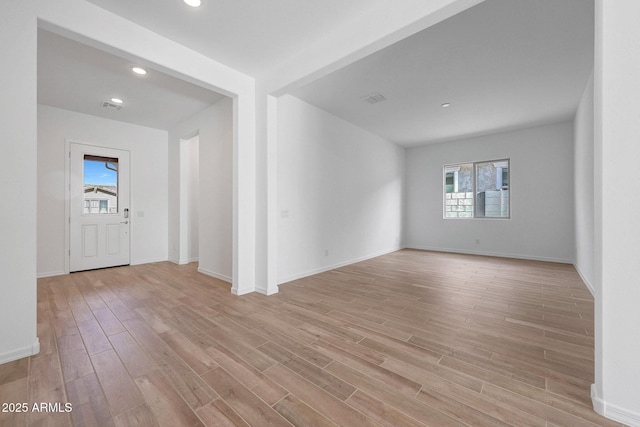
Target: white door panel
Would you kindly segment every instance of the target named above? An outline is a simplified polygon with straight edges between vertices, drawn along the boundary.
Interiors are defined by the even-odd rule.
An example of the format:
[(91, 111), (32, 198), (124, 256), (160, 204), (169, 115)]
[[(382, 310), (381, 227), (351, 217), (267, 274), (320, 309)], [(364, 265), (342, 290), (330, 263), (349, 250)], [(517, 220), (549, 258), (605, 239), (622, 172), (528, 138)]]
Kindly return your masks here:
[(111, 256), (120, 254), (122, 249), (120, 240), (121, 228), (124, 228), (119, 224), (107, 224), (107, 234), (106, 232), (107, 240), (107, 255)]
[(129, 233), (130, 229), (129, 206), (129, 186), (130, 164), (128, 151), (74, 143), (70, 143), (70, 167), (69, 171), (70, 183), (69, 190), (70, 210), (70, 264), (70, 272), (130, 264)]
[(81, 223), (82, 233), (82, 253), (84, 258), (89, 258), (96, 257), (98, 253), (98, 228), (96, 224), (82, 225)]

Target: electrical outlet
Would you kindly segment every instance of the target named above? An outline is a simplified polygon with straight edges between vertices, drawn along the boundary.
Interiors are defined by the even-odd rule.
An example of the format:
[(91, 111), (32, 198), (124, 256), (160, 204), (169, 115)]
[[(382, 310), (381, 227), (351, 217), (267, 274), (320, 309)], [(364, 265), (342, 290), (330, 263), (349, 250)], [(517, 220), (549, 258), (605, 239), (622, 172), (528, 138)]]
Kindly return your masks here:
[(325, 257), (329, 255), (329, 250), (327, 249), (324, 250), (324, 255)]
[(480, 239), (476, 239), (475, 242), (476, 244), (480, 244)]

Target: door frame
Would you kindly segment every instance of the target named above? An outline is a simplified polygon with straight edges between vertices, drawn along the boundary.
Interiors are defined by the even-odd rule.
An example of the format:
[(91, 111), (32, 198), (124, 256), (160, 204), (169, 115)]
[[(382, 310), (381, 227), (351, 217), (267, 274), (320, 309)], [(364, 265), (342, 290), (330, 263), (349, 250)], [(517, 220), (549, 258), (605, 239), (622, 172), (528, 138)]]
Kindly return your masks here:
[[(129, 177), (129, 199), (127, 204), (130, 212), (132, 212), (131, 203), (131, 151), (126, 149), (77, 141), (72, 139), (65, 139), (65, 153), (64, 151), (65, 165), (64, 189), (65, 199), (64, 244), (64, 274), (70, 274), (70, 234), (71, 230), (70, 226), (71, 198), (70, 190), (71, 182), (71, 175), (70, 171), (71, 165), (70, 158), (71, 148), (71, 144), (75, 144), (98, 148), (120, 150), (129, 152), (129, 162), (130, 166)], [(129, 260), (131, 265), (131, 245), (133, 237), (133, 221), (129, 221)]]

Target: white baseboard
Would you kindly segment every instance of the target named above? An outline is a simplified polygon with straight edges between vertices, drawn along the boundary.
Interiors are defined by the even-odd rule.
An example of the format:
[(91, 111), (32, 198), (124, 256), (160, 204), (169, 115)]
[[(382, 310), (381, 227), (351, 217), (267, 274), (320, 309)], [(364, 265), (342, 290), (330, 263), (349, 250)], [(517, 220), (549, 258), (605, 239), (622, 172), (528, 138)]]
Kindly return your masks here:
[(207, 269), (205, 268), (199, 267), (197, 271), (208, 276), (210, 276), (229, 283), (232, 283), (232, 278)]
[(42, 278), (58, 276), (67, 274), (69, 274), (63, 271), (53, 271), (55, 272), (51, 272), (37, 273), (37, 278)]
[(256, 286), (256, 292), (257, 292), (264, 295), (269, 296), (277, 294), (279, 292), (277, 284), (275, 288), (276, 289), (269, 290), (268, 288), (259, 286)]
[(463, 250), (452, 248), (433, 247), (429, 246), (415, 245), (407, 245), (405, 249), (412, 249), (450, 253), (454, 253), (472, 255), (486, 256), (507, 258), (528, 260), (550, 262), (566, 264), (573, 264), (573, 260), (560, 258), (534, 256), (518, 254), (504, 253), (485, 251)]
[(404, 249), (400, 246), (393, 248), (357, 258), (326, 266), (316, 269), (286, 277), (278, 282), (279, 285), (310, 276), (345, 266), (380, 256), (397, 251), (402, 249)]
[(152, 263), (169, 261), (168, 260), (167, 258), (158, 258), (156, 259), (147, 259), (131, 261), (130, 264), (131, 265), (138, 265)]
[(607, 418), (627, 425), (631, 427), (640, 427), (640, 413), (638, 413), (624, 409), (608, 403), (598, 396), (595, 384), (591, 384), (591, 397), (594, 411)]
[(595, 296), (595, 289), (591, 283), (584, 275), (578, 266), (574, 263), (573, 265), (582, 280), (592, 295), (594, 298)]
[(18, 349), (0, 354), (0, 364), (3, 364), (9, 362), (38, 354), (40, 351), (40, 347), (39, 338), (36, 337), (36, 342), (30, 346)]
[[(168, 261), (175, 262), (174, 260), (165, 258), (158, 258), (156, 259), (147, 259), (131, 261), (129, 265), (138, 265), (151, 263), (162, 262)], [(37, 273), (37, 278), (42, 278), (58, 276), (68, 274), (68, 272), (62, 271), (55, 271), (49, 272)]]
[[(199, 267), (198, 272), (221, 280), (232, 284), (232, 278), (228, 276), (220, 274), (204, 268)], [(277, 286), (274, 291), (269, 292), (267, 288), (257, 286), (255, 290), (257, 292), (267, 296), (273, 295), (278, 293)], [(237, 292), (237, 289), (232, 288), (231, 291), (234, 295), (242, 295), (247, 294), (253, 291), (248, 291), (240, 293)]]
[(170, 259), (169, 261), (179, 265), (186, 265), (193, 262), (199, 262), (199, 258), (197, 257), (195, 258), (191, 258), (181, 259), (175, 260), (177, 259)]
[(597, 391), (596, 386), (595, 384), (591, 384), (591, 396), (593, 408), (595, 412), (599, 414), (604, 416), (605, 408), (604, 401), (597, 396)]
[(246, 290), (242, 292), (238, 292), (238, 290), (232, 287), (231, 292), (233, 294), (239, 296), (249, 294), (253, 292), (253, 290)]

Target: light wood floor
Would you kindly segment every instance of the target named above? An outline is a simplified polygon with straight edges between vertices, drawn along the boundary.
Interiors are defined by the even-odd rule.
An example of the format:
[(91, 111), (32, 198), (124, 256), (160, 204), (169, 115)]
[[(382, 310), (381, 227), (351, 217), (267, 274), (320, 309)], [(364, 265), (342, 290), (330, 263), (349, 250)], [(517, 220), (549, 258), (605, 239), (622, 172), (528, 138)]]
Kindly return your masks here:
[(395, 426), (507, 426), (575, 426), (616, 425), (591, 410), (590, 385), (593, 381), (593, 299), (571, 265), (405, 250), (279, 286), (280, 294), (270, 297), (254, 294), (238, 297), (230, 294), (229, 285), (195, 272), (197, 267), (160, 263), (79, 273), (38, 280), (38, 334), (42, 343), (40, 355), (0, 366), (0, 402), (71, 402), (71, 413), (0, 413), (0, 425), (33, 425), (120, 426), (146, 425), (273, 426), (377, 425)]

